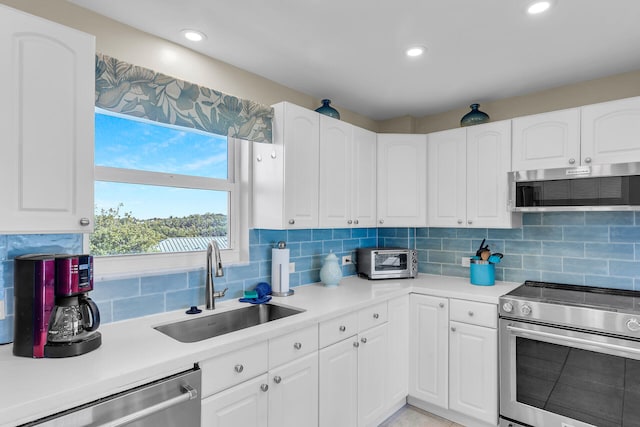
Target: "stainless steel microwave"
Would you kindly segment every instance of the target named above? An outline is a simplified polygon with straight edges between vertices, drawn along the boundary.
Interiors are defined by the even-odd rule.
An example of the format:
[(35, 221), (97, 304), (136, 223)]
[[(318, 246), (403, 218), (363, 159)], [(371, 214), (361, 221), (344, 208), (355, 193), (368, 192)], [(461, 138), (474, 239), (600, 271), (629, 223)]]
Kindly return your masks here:
[(565, 168), (523, 171), (509, 172), (510, 202), (511, 210), (517, 212), (566, 211), (640, 210), (640, 163), (624, 163), (620, 164), (607, 164)]
[(415, 278), (418, 273), (418, 263), (416, 250), (401, 248), (359, 248), (357, 251), (357, 267), (358, 275), (370, 279)]

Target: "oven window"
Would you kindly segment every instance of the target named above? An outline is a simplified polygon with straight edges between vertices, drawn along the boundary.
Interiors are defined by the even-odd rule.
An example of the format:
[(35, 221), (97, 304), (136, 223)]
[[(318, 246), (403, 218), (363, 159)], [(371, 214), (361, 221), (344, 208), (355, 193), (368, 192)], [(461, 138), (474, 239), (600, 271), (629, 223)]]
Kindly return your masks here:
[(626, 358), (518, 337), (516, 341), (517, 401), (525, 404), (601, 427), (616, 426), (640, 426), (640, 361)]
[(408, 256), (406, 253), (402, 253), (382, 254), (379, 253), (375, 255), (375, 267), (376, 271), (401, 271), (407, 269), (407, 262)]

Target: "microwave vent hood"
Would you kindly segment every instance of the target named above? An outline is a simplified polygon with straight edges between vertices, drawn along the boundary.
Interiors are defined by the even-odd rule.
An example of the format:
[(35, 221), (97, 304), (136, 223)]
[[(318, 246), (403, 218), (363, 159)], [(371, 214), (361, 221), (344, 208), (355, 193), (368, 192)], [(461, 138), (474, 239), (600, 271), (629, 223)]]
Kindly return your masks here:
[(593, 165), (568, 168), (560, 168), (509, 172), (509, 185), (511, 210), (517, 212), (574, 211), (595, 211), (640, 210), (640, 162), (629, 163)]

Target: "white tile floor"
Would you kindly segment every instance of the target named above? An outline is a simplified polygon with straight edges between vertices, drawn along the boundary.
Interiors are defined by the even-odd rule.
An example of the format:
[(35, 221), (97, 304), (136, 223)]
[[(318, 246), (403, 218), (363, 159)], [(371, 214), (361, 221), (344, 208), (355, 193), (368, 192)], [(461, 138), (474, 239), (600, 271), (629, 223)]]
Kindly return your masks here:
[(461, 425), (421, 410), (410, 405), (406, 405), (382, 423), (379, 427), (463, 427)]

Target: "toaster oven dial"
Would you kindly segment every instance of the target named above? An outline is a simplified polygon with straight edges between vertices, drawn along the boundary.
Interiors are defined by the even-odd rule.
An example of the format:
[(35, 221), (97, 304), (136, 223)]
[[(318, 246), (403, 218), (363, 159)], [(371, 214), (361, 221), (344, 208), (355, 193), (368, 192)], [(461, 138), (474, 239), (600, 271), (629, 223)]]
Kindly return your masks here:
[(627, 328), (631, 331), (634, 332), (640, 331), (640, 323), (637, 318), (630, 318), (626, 323)]
[(525, 304), (521, 307), (521, 311), (522, 315), (526, 315), (524, 316), (530, 315), (532, 310), (530, 306), (526, 304)]

